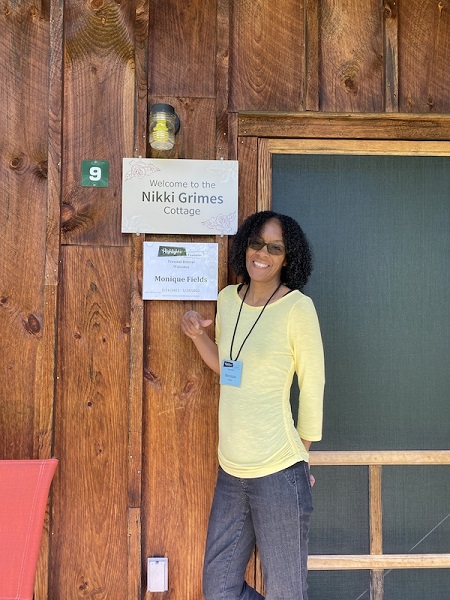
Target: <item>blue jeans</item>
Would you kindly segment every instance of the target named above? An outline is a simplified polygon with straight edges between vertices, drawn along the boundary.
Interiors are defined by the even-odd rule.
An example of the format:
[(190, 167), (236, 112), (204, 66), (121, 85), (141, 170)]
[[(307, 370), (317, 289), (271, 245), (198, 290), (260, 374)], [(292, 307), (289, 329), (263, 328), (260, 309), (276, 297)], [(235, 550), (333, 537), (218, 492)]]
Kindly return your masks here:
[(210, 516), (203, 573), (203, 592), (205, 600), (260, 600), (264, 598), (244, 581), (246, 567), (256, 542), (261, 560), (267, 600), (307, 600), (307, 565), (309, 522), (312, 509), (312, 497), (309, 476), (309, 465), (303, 461), (274, 474), (257, 478), (237, 478), (227, 474), (220, 467)]

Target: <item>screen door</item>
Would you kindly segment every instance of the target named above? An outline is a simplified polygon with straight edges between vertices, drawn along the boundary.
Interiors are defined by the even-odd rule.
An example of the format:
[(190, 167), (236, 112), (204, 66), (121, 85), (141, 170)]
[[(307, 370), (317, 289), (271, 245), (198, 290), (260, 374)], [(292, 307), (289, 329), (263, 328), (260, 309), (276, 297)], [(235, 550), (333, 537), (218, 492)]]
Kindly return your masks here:
[[(316, 267), (304, 292), (312, 298), (319, 314), (326, 358), (326, 382), (323, 442), (314, 445), (314, 450), (448, 450), (450, 442), (450, 342), (450, 156), (380, 156), (317, 154), (272, 154), (272, 209), (296, 218), (312, 244)], [(450, 549), (450, 467), (445, 465), (428, 466), (389, 466), (383, 468), (383, 554), (448, 553)], [(310, 554), (365, 554), (369, 552), (367, 468), (357, 466), (316, 468), (315, 504), (310, 541)], [(384, 600), (448, 600), (450, 587), (449, 569), (403, 569), (384, 572)], [(313, 571), (309, 573), (310, 600), (369, 600), (369, 571), (342, 571)]]

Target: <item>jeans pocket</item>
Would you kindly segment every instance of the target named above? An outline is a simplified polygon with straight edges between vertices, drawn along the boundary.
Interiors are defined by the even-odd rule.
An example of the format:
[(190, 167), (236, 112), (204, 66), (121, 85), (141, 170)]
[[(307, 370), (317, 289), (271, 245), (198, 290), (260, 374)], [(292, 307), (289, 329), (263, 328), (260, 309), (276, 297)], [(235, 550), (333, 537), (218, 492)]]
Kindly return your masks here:
[(293, 486), (296, 486), (297, 479), (296, 476), (296, 468), (298, 463), (286, 468), (282, 471), (289, 484)]
[(299, 499), (303, 514), (307, 514), (311, 513), (313, 509), (312, 504), (312, 490), (310, 480), (309, 464), (303, 461), (301, 461), (283, 470), (282, 473), (290, 485), (295, 489)]

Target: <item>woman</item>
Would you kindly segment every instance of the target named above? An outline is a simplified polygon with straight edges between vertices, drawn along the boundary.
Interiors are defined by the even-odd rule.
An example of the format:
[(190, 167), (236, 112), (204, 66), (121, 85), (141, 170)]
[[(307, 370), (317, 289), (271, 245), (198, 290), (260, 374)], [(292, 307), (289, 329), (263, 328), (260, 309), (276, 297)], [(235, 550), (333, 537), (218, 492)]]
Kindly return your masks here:
[[(321, 440), (324, 373), (323, 351), (318, 320), (312, 301), (300, 292), (312, 271), (311, 252), (306, 238), (297, 221), (269, 210), (251, 215), (242, 225), (234, 238), (230, 261), (237, 275), (243, 278), (243, 284), (227, 286), (218, 296), (216, 323), (216, 344), (203, 329), (212, 323), (193, 310), (185, 314), (182, 321), (182, 330), (192, 340), (205, 363), (220, 376), (219, 429), (219, 471), (209, 523), (203, 578), (205, 600), (253, 600), (264, 598), (244, 581), (246, 567), (256, 542), (261, 558), (267, 600), (308, 600), (306, 578), (309, 522), (312, 509), (308, 453), (311, 442)], [(290, 402), (290, 389), (294, 372), (297, 373), (300, 391), (299, 408), (295, 427)]]

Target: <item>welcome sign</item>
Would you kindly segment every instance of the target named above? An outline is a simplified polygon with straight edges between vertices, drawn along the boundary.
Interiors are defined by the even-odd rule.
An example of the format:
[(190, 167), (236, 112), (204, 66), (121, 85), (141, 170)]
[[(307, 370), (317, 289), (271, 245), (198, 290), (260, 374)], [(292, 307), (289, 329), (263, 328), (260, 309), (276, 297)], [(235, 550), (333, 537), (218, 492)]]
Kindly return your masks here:
[(143, 267), (143, 300), (216, 300), (218, 293), (218, 243), (179, 243), (162, 241), (160, 242), (144, 242)]
[(123, 158), (122, 194), (122, 233), (149, 233), (211, 235), (231, 235), (237, 232), (238, 210), (238, 162), (226, 160), (207, 160)]

